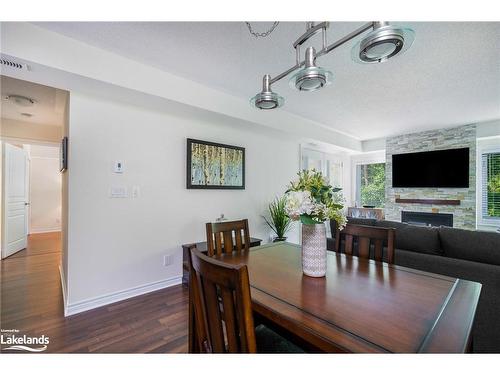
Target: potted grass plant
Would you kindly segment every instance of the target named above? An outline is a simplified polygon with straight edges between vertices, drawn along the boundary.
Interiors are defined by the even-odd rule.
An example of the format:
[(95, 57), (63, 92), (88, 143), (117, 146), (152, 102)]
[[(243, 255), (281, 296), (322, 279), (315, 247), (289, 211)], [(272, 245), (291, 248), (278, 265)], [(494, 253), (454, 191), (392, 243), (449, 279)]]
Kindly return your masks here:
[(267, 224), (272, 230), (276, 235), (276, 236), (273, 242), (286, 241), (286, 232), (291, 228), (292, 222), (285, 209), (286, 199), (284, 195), (280, 197), (276, 197), (268, 206), (268, 210), (269, 218), (263, 215), (263, 217)]

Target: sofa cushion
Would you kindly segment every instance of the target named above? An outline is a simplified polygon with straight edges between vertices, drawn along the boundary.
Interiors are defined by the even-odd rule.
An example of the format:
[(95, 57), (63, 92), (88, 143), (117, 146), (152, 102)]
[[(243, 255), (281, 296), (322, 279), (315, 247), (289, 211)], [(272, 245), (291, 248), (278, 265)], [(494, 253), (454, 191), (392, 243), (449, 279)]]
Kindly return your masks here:
[(375, 226), (380, 227), (387, 228), (391, 228), (398, 229), (407, 227), (408, 225), (407, 223), (397, 222), (396, 221), (380, 220), (375, 223)]
[(421, 253), (437, 255), (443, 255), (439, 238), (439, 229), (434, 227), (424, 227), (412, 225), (406, 225), (396, 229), (395, 238), (395, 247), (399, 249), (407, 250)]
[(494, 232), (478, 231), (444, 227), (440, 227), (439, 231), (441, 243), (445, 255), (449, 257), (496, 265), (500, 265), (500, 234)]
[(375, 226), (377, 221), (376, 219), (364, 218), (358, 218), (348, 217), (347, 219), (347, 223), (350, 224), (358, 225)]

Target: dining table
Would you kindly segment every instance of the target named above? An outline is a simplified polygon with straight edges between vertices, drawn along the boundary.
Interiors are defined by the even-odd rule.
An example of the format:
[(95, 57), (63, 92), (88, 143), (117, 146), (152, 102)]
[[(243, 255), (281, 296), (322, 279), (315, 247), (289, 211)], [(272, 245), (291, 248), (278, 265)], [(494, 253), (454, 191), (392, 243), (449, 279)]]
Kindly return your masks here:
[(309, 277), (302, 273), (301, 246), (283, 241), (254, 247), (250, 251), (214, 256), (219, 260), (232, 264), (246, 264), (248, 268), (253, 312), (277, 329), (304, 344), (313, 352), (342, 353), (462, 353), (470, 351), (473, 344), (471, 333), (481, 288), (479, 283), (329, 251), (327, 251), (327, 271), (325, 277)]

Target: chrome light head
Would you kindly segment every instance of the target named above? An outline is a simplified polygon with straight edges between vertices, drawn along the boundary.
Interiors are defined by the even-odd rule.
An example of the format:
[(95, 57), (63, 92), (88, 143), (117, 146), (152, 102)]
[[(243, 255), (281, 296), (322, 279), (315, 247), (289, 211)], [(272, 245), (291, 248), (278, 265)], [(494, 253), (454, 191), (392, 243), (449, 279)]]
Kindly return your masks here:
[(315, 65), (316, 53), (315, 49), (309, 46), (306, 50), (305, 67), (292, 76), (289, 82), (290, 86), (300, 91), (315, 91), (331, 83), (333, 76), (331, 72)]
[(366, 63), (378, 63), (383, 62), (393, 57), (406, 51), (412, 44), (414, 40), (414, 34), (413, 30), (406, 28), (400, 28), (392, 26), (385, 22), (378, 22), (374, 24), (374, 29), (364, 38), (353, 47), (351, 54), (353, 60), (357, 62)]
[(266, 110), (273, 109), (281, 107), (284, 103), (284, 98), (273, 92), (270, 87), (270, 82), (271, 78), (270, 75), (265, 75), (263, 78), (263, 88), (261, 92), (256, 94), (250, 101), (251, 105), (257, 108)]

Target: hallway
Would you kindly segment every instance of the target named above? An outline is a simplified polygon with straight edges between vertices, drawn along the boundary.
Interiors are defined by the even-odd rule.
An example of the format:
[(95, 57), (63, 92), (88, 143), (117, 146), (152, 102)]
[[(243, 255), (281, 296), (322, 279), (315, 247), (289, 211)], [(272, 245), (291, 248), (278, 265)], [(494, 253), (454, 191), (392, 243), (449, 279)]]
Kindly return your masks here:
[(65, 318), (63, 314), (63, 303), (59, 270), (61, 251), (60, 231), (52, 233), (34, 234), (29, 236), (27, 248), (1, 261), (1, 305), (0, 328), (20, 330), (16, 335), (39, 336), (44, 335), (49, 337), (50, 341), (46, 352), (101, 352), (106, 353), (187, 352), (187, 308), (188, 292), (183, 286), (176, 286), (140, 296)]

